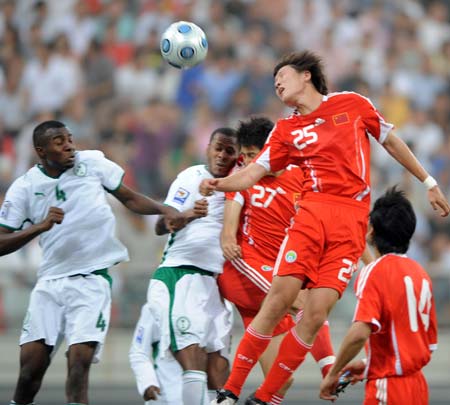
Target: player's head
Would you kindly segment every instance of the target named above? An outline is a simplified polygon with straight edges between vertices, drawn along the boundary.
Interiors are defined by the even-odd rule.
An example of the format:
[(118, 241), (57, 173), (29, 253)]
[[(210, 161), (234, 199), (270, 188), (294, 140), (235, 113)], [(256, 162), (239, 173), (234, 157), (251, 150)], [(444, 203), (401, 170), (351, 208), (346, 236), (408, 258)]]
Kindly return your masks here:
[(414, 233), (416, 225), (416, 217), (410, 201), (405, 197), (404, 192), (393, 187), (387, 190), (386, 193), (375, 201), (374, 206), (370, 214), (370, 221), (368, 236), (368, 240), (381, 254), (394, 253), (398, 253), (402, 254), (407, 252), (410, 241)]
[(321, 58), (309, 50), (300, 52), (295, 52), (285, 55), (275, 67), (274, 72), (275, 86), (277, 95), (286, 105), (295, 106), (295, 100), (301, 92), (303, 93), (307, 85), (312, 85), (316, 91), (323, 95), (328, 94), (328, 87)]
[(33, 132), (33, 141), (34, 147), (44, 167), (44, 168), (61, 172), (74, 166), (75, 160), (75, 148), (72, 139), (72, 135), (69, 129), (63, 123), (53, 120), (43, 122), (37, 126), (35, 128)]
[(263, 117), (253, 117), (246, 121), (240, 121), (237, 131), (238, 142), (240, 146), (240, 152), (245, 166), (247, 166), (263, 147), (266, 140), (275, 125), (270, 119)]
[(224, 128), (219, 128), (213, 131), (211, 135), (207, 150), (207, 157), (209, 172), (215, 177), (225, 177), (234, 165), (238, 155), (238, 144), (236, 131), (232, 128), (222, 127)]

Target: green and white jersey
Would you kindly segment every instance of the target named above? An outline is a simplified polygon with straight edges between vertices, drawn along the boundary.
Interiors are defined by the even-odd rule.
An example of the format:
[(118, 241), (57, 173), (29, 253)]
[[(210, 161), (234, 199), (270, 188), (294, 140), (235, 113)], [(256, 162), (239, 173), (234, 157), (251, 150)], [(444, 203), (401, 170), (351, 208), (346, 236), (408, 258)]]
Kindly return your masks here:
[(220, 235), (222, 227), (225, 196), (223, 192), (216, 192), (211, 196), (207, 197), (202, 196), (199, 191), (199, 185), (203, 179), (214, 178), (205, 165), (195, 165), (181, 172), (172, 184), (166, 197), (165, 204), (171, 206), (180, 211), (184, 211), (193, 208), (195, 201), (205, 198), (208, 200), (208, 215), (194, 220), (181, 230), (170, 235), (165, 248), (160, 267), (174, 267), (191, 265), (215, 273), (221, 273), (224, 260), (220, 244)]
[(124, 170), (115, 163), (105, 158), (101, 151), (77, 151), (74, 167), (64, 172), (57, 178), (50, 177), (45, 173), (40, 165), (36, 165), (12, 184), (7, 192), (0, 214), (0, 225), (15, 230), (20, 230), (27, 221), (36, 224), (44, 220), (51, 206), (60, 207), (65, 213), (62, 224), (56, 224), (48, 231), (41, 234), (39, 242), (43, 252), (43, 260), (38, 272), (38, 279), (53, 279), (74, 274), (87, 274), (99, 269), (107, 268), (117, 263), (128, 259), (128, 251), (115, 236), (115, 218), (106, 198), (106, 191), (113, 191), (121, 185)]

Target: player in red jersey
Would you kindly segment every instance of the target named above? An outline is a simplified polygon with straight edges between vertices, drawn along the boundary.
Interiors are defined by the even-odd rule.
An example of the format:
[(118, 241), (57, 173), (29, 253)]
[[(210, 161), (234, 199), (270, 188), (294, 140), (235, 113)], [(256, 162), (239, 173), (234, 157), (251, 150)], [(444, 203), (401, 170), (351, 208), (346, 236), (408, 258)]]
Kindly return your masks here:
[(218, 394), (217, 403), (234, 404), (250, 371), (267, 346), (274, 328), (290, 307), (301, 288), (310, 288), (302, 320), (284, 338), (274, 365), (254, 398), (248, 398), (247, 404), (265, 404), (303, 361), (310, 349), (318, 331), (346, 287), (364, 248), (370, 199), (370, 150), (369, 135), (374, 137), (395, 159), (425, 185), (431, 205), (445, 217), (450, 213), (450, 207), (435, 180), (430, 176), (403, 141), (395, 135), (392, 124), (386, 123), (369, 100), (355, 93), (346, 92), (329, 94), (320, 58), (310, 51), (291, 54), (282, 59), (274, 71), (276, 93), (283, 103), (296, 109), (290, 117), (278, 121), (265, 146), (255, 161), (238, 173), (221, 179), (205, 180), (200, 187), (202, 194), (208, 195), (216, 190), (231, 191), (247, 189), (269, 172), (281, 170), (291, 164), (300, 165), (304, 175), (302, 196), (299, 209), (280, 249), (270, 290), (258, 314), (247, 329), (238, 347), (231, 374), (222, 392)]
[[(401, 403), (423, 405), (428, 404), (428, 387), (421, 369), (430, 361), (431, 354), (437, 347), (437, 325), (431, 280), (425, 270), (416, 262), (405, 255), (416, 226), (416, 218), (410, 202), (405, 198), (403, 193), (393, 188), (375, 202), (370, 218), (369, 230), (367, 236), (368, 241), (374, 248), (377, 260), (365, 268), (360, 274), (355, 285), (355, 289), (358, 300), (352, 325), (343, 341), (335, 363), (321, 385), (320, 398), (328, 400), (336, 399), (334, 393), (341, 370), (348, 370), (354, 375), (366, 374), (367, 381), (364, 405), (388, 405)], [(361, 360), (355, 361), (347, 365), (362, 349), (367, 340), (368, 363)]]
[[(279, 248), (286, 234), (296, 210), (296, 205), (300, 197), (302, 173), (298, 166), (288, 166), (287, 169), (266, 175), (256, 184), (245, 191), (226, 193), (224, 224), (221, 235), (221, 243), (224, 255), (227, 260), (224, 265), (223, 273), (218, 276), (218, 284), (222, 296), (236, 305), (246, 329), (257, 314), (272, 282), (272, 274)], [(248, 165), (260, 151), (274, 125), (269, 119), (262, 117), (254, 117), (247, 121), (241, 122), (237, 131), (244, 166)], [(329, 332), (328, 321), (325, 321), (313, 346), (311, 352), (325, 377), (335, 358)], [(286, 315), (274, 330), (271, 342), (259, 361), (264, 373), (268, 372), (276, 356), (283, 334), (295, 325), (291, 315)], [(273, 404), (280, 403), (292, 380), (270, 399)], [(293, 309), (295, 312), (304, 300), (299, 295), (299, 299)]]

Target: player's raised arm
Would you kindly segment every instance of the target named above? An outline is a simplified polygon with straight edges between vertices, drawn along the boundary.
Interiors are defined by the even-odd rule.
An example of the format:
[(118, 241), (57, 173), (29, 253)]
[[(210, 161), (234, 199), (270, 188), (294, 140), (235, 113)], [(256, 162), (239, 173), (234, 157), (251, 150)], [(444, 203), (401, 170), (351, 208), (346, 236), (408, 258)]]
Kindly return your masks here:
[(396, 160), (418, 179), (422, 182), (428, 191), (428, 199), (434, 210), (440, 211), (440, 215), (444, 217), (449, 215), (450, 211), (450, 206), (446, 198), (443, 194), (434, 178), (430, 176), (417, 159), (405, 142), (401, 139), (391, 130), (383, 144), (384, 147), (392, 157)]
[(259, 164), (251, 163), (249, 165), (230, 176), (222, 178), (204, 179), (201, 183), (199, 189), (201, 194), (206, 196), (210, 195), (215, 191), (239, 191), (244, 190), (252, 186), (264, 176), (268, 173), (265, 168)]

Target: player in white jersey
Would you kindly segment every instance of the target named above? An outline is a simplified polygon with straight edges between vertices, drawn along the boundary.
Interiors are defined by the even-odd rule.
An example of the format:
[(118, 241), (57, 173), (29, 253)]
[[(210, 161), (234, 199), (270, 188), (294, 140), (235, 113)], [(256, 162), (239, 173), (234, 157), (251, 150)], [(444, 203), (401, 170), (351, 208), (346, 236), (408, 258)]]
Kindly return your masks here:
[[(207, 152), (208, 165), (193, 166), (181, 172), (171, 186), (164, 204), (186, 213), (194, 209), (196, 203), (204, 206), (204, 216), (191, 221), (187, 220), (183, 227), (177, 227), (177, 231), (170, 234), (160, 265), (153, 275), (148, 289), (146, 306), (152, 317), (159, 326), (159, 358), (164, 359), (174, 356), (183, 369), (182, 382), (182, 402), (187, 405), (208, 405), (207, 384), (210, 389), (220, 388), (226, 379), (228, 371), (228, 361), (220, 351), (225, 347), (224, 341), (231, 327), (230, 313), (226, 308), (219, 294), (215, 276), (222, 272), (223, 258), (219, 238), (223, 221), (224, 193), (219, 192), (205, 199), (198, 191), (199, 185), (203, 179), (225, 177), (234, 164), (238, 153), (237, 137), (234, 130), (227, 128), (219, 128), (212, 133)], [(152, 393), (157, 393), (156, 388), (168, 386), (165, 381), (160, 381), (160, 386), (150, 386), (155, 383), (149, 378), (140, 391), (144, 390), (144, 398), (148, 399)], [(140, 331), (138, 323), (131, 351), (132, 368), (136, 371), (139, 367), (133, 354), (144, 330)], [(167, 218), (161, 217), (155, 227), (158, 234), (166, 233), (173, 224)], [(139, 384), (144, 384), (138, 371), (137, 379)]]
[(60, 121), (46, 121), (37, 126), (33, 133), (33, 143), (40, 162), (12, 184), (7, 192), (0, 214), (0, 256), (16, 251), (38, 235), (44, 257), (38, 273), (38, 281), (32, 292), (20, 339), (20, 370), (12, 404), (31, 404), (40, 387), (44, 375), (50, 363), (50, 357), (56, 349), (58, 336), (65, 337), (68, 347), (67, 355), (68, 367), (66, 386), (67, 401), (71, 404), (88, 404), (88, 377), (91, 362), (99, 360), (101, 350), (109, 324), (111, 300), (110, 280), (107, 269), (117, 263), (128, 259), (127, 249), (114, 237), (115, 219), (106, 198), (105, 190), (113, 195), (126, 207), (139, 214), (168, 214), (173, 220), (182, 219), (177, 211), (131, 190), (122, 183), (124, 172), (122, 168), (108, 159), (99, 151), (76, 151), (70, 130)]

